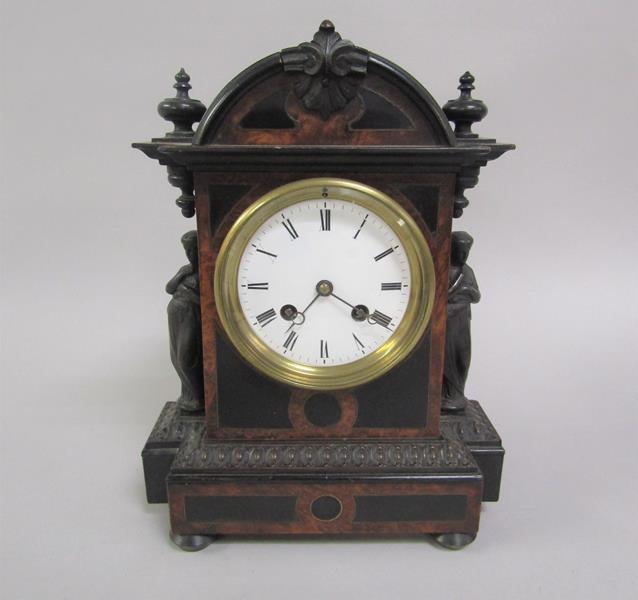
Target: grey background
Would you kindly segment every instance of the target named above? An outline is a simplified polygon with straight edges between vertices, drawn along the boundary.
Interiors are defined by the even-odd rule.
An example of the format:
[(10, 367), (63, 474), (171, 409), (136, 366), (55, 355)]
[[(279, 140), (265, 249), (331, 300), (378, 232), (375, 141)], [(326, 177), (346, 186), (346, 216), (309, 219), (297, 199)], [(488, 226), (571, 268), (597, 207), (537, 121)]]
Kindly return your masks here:
[[(212, 598), (626, 598), (637, 591), (636, 344), (636, 82), (635, 1), (347, 2), (172, 2), (6, 1), (2, 3), (1, 141), (2, 241), (0, 589), (4, 598), (175, 598), (182, 594)], [(193, 95), (206, 103), (240, 70), (269, 53), (308, 39), (327, 16), (344, 36), (400, 64), (420, 80), (440, 103), (456, 96), (457, 77), (468, 67), (477, 76), (476, 96), (486, 101), (491, 112), (476, 131), (519, 146), (484, 170), (465, 215), (455, 225), (476, 237), (471, 258), (484, 298), (474, 311), (474, 362), (467, 390), (483, 403), (508, 448), (500, 503), (485, 505), (478, 540), (461, 553), (448, 553), (422, 541), (358, 542), (219, 542), (198, 555), (181, 554), (167, 539), (167, 507), (145, 505), (139, 452), (163, 403), (176, 397), (178, 386), (168, 358), (164, 284), (184, 262), (178, 236), (194, 225), (181, 217), (163, 170), (128, 145), (167, 131), (154, 106), (171, 92), (172, 76), (182, 65), (192, 74)]]

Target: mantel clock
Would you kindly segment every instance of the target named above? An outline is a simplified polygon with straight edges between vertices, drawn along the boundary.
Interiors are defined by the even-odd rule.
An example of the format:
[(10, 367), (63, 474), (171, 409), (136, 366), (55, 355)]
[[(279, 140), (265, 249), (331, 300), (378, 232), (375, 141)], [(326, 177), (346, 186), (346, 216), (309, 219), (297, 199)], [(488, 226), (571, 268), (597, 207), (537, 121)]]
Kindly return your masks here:
[(486, 115), (486, 105), (472, 97), (474, 78), (468, 71), (460, 79), (460, 96), (441, 108), (421, 85), (397, 65), (340, 37), (331, 21), (323, 21), (312, 40), (270, 55), (244, 70), (224, 88), (208, 107), (189, 97), (190, 79), (183, 69), (175, 76), (176, 97), (163, 100), (157, 109), (175, 128), (169, 134), (134, 146), (167, 167), (170, 183), (181, 190), (177, 203), (185, 217), (196, 216), (197, 228), (181, 237), (188, 263), (166, 284), (171, 358), (181, 382), (180, 398), (165, 405), (142, 452), (148, 501), (169, 503), (171, 538), (184, 550), (202, 549), (219, 535), (433, 535), (444, 547), (461, 548), (476, 538), (482, 501), (497, 501), (504, 452), (499, 437), (478, 402), (466, 399), (465, 386), (470, 358), (470, 306), (481, 298), (474, 273), (467, 263), (472, 237), (451, 227), (468, 204), (464, 191), (476, 185), (480, 168), (514, 147), (477, 136), (471, 126)]

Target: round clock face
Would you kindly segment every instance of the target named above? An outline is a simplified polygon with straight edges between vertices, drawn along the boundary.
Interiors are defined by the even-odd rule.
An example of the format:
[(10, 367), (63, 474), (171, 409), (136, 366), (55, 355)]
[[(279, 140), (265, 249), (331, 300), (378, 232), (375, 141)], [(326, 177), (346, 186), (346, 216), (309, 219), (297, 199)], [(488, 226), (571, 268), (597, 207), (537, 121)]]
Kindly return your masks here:
[(283, 186), (264, 196), (243, 213), (228, 233), (218, 256), (215, 277), (215, 293), (218, 315), (231, 341), (248, 362), (273, 378), (301, 387), (316, 389), (341, 389), (365, 383), (392, 368), (410, 352), (421, 337), (429, 319), (434, 292), (433, 266), (428, 246), (417, 225), (397, 203), (377, 190), (356, 182), (332, 179), (310, 179)]
[(242, 255), (239, 267), (238, 290), (242, 311), (254, 333), (276, 352), (302, 364), (321, 366), (351, 363), (374, 351), (386, 341), (403, 319), (409, 298), (410, 272), (403, 244), (388, 224), (366, 207), (348, 201), (320, 196), (297, 202), (269, 218), (251, 238)]

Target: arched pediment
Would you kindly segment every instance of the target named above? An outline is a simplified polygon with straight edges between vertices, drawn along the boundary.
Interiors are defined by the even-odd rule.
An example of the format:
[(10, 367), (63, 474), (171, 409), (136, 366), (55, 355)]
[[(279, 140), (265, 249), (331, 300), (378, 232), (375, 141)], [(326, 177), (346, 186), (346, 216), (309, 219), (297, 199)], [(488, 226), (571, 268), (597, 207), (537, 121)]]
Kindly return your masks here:
[(423, 86), (404, 70), (386, 59), (356, 46), (339, 35), (330, 22), (325, 21), (311, 41), (266, 57), (243, 71), (227, 85), (212, 103), (202, 119), (193, 139), (193, 145), (266, 145), (439, 146), (448, 147), (456, 145), (455, 137), (441, 108)]

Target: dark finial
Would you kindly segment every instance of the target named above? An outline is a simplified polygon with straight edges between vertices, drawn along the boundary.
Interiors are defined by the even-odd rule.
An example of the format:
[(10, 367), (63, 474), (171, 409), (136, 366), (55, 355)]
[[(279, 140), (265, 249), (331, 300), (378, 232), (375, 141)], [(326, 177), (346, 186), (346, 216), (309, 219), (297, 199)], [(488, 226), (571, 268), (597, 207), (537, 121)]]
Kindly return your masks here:
[[(457, 89), (461, 90), (461, 94), (465, 97), (471, 97), (471, 90), (476, 89), (473, 85), (475, 79), (473, 75), (467, 70), (459, 79), (460, 84)], [(181, 72), (184, 72), (183, 68)]]
[(178, 73), (175, 76), (176, 83), (172, 87), (177, 90), (177, 97), (182, 98), (188, 98), (188, 92), (192, 87), (189, 83), (190, 77), (183, 67), (182, 67)]
[(180, 189), (182, 193), (176, 200), (176, 204), (181, 210), (184, 217), (189, 218), (195, 215), (195, 205), (193, 177), (192, 172), (180, 165), (174, 166), (167, 166), (168, 176), (168, 180), (171, 185)]
[(158, 108), (158, 113), (166, 120), (174, 123), (174, 130), (166, 134), (165, 138), (176, 138), (179, 140), (187, 140), (193, 136), (192, 124), (200, 120), (205, 112), (206, 108), (200, 101), (189, 97), (189, 91), (192, 87), (189, 82), (191, 78), (182, 67), (175, 77), (176, 82), (173, 86), (176, 91), (176, 97), (172, 98), (168, 98), (159, 103)]
[(471, 131), (473, 123), (481, 121), (486, 115), (488, 111), (487, 106), (480, 100), (472, 98), (472, 92), (475, 88), (473, 84), (476, 78), (467, 70), (459, 79), (460, 84), (458, 87), (460, 94), (458, 99), (448, 101), (443, 108), (447, 118), (455, 124), (455, 134), (458, 139), (476, 138), (479, 136)]
[(322, 30), (328, 33), (331, 33), (335, 31), (335, 25), (330, 20), (326, 19), (320, 24), (320, 30)]

